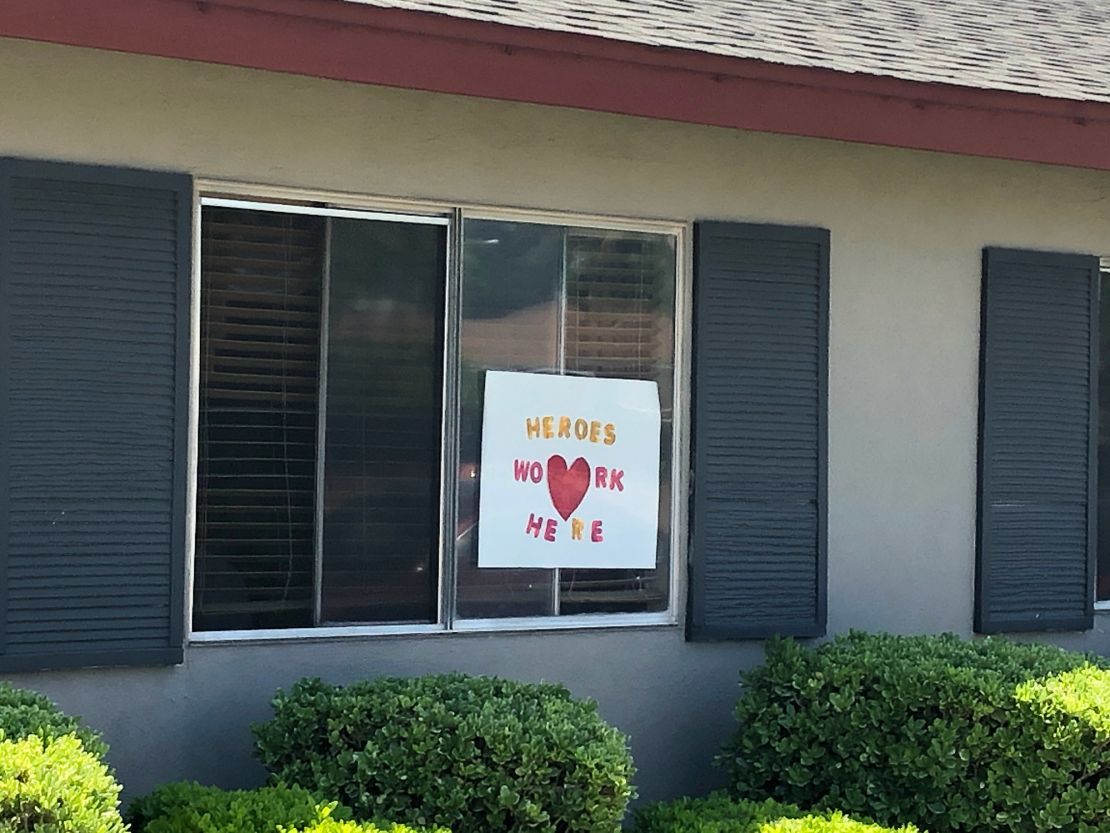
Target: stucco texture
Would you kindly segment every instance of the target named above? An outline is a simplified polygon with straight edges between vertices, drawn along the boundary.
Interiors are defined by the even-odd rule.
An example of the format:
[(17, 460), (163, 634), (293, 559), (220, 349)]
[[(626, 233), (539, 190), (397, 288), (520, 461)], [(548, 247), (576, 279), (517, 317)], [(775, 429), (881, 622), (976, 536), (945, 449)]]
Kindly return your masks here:
[[(383, 195), (681, 220), (711, 218), (821, 225), (832, 230), (829, 416), (829, 631), (853, 628), (970, 634), (972, 618), (979, 286), (981, 247), (999, 245), (1110, 253), (1110, 174), (715, 129), (577, 111), (413, 92), (0, 39), (0, 154), (181, 170), (202, 177)], [(379, 674), (417, 674), (451, 669), (566, 682), (577, 694), (597, 698), (604, 716), (631, 735), (641, 797), (656, 798), (705, 789), (719, 782), (710, 760), (730, 729), (739, 670), (759, 661), (761, 643), (688, 644), (678, 627), (589, 632), (360, 638), (293, 643), (191, 646), (182, 667), (18, 675), (13, 681), (42, 690), (104, 731), (129, 796), (170, 778), (190, 777), (229, 785), (258, 783), (263, 773), (251, 760), (248, 722), (266, 717), (272, 691), (307, 673), (339, 681)], [(1106, 618), (1091, 633), (1057, 637), (1071, 646), (1110, 651)]]

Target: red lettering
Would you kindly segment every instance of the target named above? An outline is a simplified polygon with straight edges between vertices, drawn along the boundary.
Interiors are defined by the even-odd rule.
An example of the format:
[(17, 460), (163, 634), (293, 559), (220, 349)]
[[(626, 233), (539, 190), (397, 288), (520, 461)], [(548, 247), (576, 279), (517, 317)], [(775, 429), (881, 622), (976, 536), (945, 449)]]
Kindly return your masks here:
[(609, 486), (610, 490), (623, 491), (623, 484), (622, 480), (624, 472), (622, 470), (610, 469), (610, 479)]
[(557, 539), (555, 537), (557, 528), (555, 519), (548, 519), (546, 525), (544, 532), (544, 540), (548, 542), (553, 542)]
[(591, 541), (595, 543), (603, 542), (603, 537), (602, 520), (593, 520), (591, 524)]
[(598, 466), (595, 470), (595, 488), (605, 488), (606, 484), (607, 468)]
[(541, 482), (543, 478), (543, 468), (540, 462), (534, 462), (531, 464), (530, 477), (535, 484)]
[(513, 468), (514, 470), (514, 480), (521, 482), (526, 481), (528, 477), (528, 472), (530, 465), (528, 461), (522, 460), (514, 460)]
[(543, 523), (543, 518), (541, 517), (537, 518), (534, 513), (530, 513), (529, 518), (526, 524), (525, 533), (534, 535), (532, 536), (538, 539)]

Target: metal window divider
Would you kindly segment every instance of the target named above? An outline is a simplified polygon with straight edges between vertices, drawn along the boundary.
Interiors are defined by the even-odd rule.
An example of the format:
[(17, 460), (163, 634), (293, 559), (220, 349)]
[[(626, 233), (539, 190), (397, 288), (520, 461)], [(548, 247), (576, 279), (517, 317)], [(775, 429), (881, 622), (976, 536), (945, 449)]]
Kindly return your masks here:
[(446, 630), (453, 630), (457, 613), (457, 531), (459, 456), (460, 377), (461, 281), (463, 253), (463, 229), (464, 215), (461, 208), (452, 210), (447, 230), (447, 256), (444, 298), (443, 382), (440, 505), (438, 622)]
[(313, 620), (313, 627), (319, 627), (322, 620), (324, 516), (325, 512), (324, 495), (326, 438), (327, 377), (330, 307), (329, 309), (332, 233), (332, 218), (328, 215), (325, 219), (325, 233), (321, 287), (320, 316), (320, 345), (318, 367), (318, 388), (315, 487), (314, 530)]

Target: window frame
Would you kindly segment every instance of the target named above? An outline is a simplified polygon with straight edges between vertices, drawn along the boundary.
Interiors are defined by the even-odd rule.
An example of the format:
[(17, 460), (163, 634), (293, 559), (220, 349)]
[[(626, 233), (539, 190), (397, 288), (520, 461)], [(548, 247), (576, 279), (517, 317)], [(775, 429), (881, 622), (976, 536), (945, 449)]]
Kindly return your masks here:
[[(555, 631), (679, 626), (683, 615), (690, 473), (689, 448), (692, 228), (689, 221), (602, 215), (552, 210), (426, 200), (408, 200), (341, 192), (200, 179), (194, 181), (192, 212), (192, 262), (190, 286), (188, 432), (186, 518), (185, 632), (187, 643), (195, 645), (227, 643), (493, 632)], [(201, 269), (201, 211), (207, 206), (239, 208), (445, 226), (447, 235), (443, 337), (442, 423), (436, 621), (427, 623), (326, 625), (317, 627), (210, 631), (193, 631), (194, 570), (196, 547), (199, 450)], [(457, 561), (454, 537), (443, 532), (454, 528), (457, 505), (455, 461), (458, 455), (458, 388), (460, 347), (463, 223), (467, 218), (672, 235), (675, 241), (674, 364), (671, 452), (670, 549), (668, 602), (666, 611), (650, 613), (603, 613), (560, 616), (466, 619), (455, 616), (455, 592)], [(322, 355), (326, 355), (327, 309), (322, 321)], [(318, 461), (317, 489), (324, 466)], [(322, 496), (317, 494), (317, 516)]]

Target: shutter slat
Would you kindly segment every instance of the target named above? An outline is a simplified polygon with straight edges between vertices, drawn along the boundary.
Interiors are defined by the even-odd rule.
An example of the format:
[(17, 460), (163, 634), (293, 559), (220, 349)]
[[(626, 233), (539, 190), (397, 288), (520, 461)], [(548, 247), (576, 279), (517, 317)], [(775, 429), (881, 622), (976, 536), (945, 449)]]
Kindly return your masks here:
[(825, 631), (825, 519), (828, 233), (824, 230), (741, 224), (699, 223), (695, 242), (694, 489), (688, 639), (760, 638), (774, 634), (817, 636)]
[(157, 664), (181, 662), (183, 633), (185, 438), (190, 229), (192, 185), (188, 176), (5, 159), (0, 161), (0, 367), (0, 517), (0, 566), (5, 570), (2, 668), (10, 670), (114, 664)]
[(1096, 436), (1098, 315), (1097, 306), (1098, 259), (1093, 256), (991, 249), (984, 251), (981, 335), (980, 430), (975, 629), (983, 633), (1091, 628), (1093, 623), (1096, 502), (1094, 491)]

